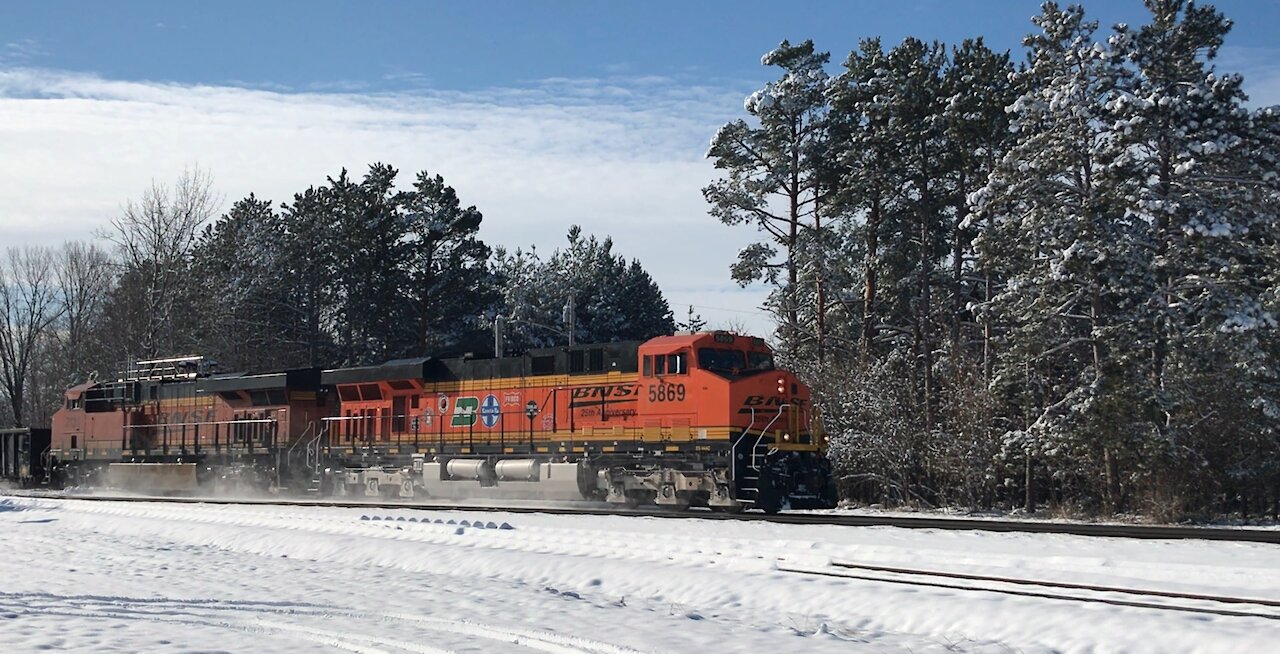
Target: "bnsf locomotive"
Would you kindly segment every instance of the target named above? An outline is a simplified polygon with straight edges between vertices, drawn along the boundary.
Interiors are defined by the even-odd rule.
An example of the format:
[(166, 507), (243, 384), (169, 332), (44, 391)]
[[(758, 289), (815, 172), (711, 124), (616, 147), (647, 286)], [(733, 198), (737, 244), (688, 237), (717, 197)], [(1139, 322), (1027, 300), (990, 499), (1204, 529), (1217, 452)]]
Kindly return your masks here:
[(536, 349), (518, 357), (404, 359), (368, 367), (293, 370), (263, 374), (220, 374), (205, 369), (199, 356), (137, 362), (115, 381), (86, 383), (69, 389), (55, 418), (46, 458), (51, 479), (68, 486), (106, 486), (164, 492), (244, 487), (335, 496), (586, 499), (633, 505), (705, 506), (721, 510), (833, 507), (836, 496), (824, 435), (810, 402), (810, 390), (791, 373), (776, 368), (764, 340), (719, 331), (659, 337), (646, 341)]

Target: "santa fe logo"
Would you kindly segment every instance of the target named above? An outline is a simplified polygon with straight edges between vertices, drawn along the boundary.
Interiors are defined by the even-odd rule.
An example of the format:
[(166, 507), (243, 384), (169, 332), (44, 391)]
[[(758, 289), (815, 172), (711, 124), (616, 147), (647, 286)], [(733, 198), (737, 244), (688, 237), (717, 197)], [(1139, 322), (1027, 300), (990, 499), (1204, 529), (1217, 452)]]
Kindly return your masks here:
[(479, 405), (479, 398), (472, 396), (468, 397), (458, 397), (454, 402), (454, 409), (451, 422), (451, 427), (470, 427), (475, 424)]
[(498, 423), (501, 413), (501, 408), (497, 396), (490, 394), (485, 398), (480, 411), (482, 420), (486, 428), (492, 428)]

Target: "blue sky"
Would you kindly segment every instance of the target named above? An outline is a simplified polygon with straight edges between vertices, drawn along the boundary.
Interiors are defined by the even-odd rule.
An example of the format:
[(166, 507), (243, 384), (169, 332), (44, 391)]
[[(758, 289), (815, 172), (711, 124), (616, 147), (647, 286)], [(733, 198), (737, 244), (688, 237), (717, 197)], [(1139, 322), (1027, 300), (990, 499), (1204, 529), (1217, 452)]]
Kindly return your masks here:
[[(774, 74), (758, 58), (782, 39), (811, 39), (832, 53), (833, 71), (859, 38), (878, 35), (890, 46), (908, 35), (951, 42), (981, 34), (993, 47), (1016, 50), (1039, 6), (1034, 0), (925, 0), (818, 2), (703, 1), (671, 2), (422, 2), (244, 1), (90, 2), (7, 0), (0, 4), (0, 174), (0, 243), (54, 243), (67, 238), (94, 238), (123, 203), (153, 182), (174, 180), (185, 166), (198, 165), (212, 173), (225, 205), (251, 192), (279, 201), (345, 167), (358, 171), (377, 160), (401, 167), (405, 180), (422, 168), (440, 173), (487, 216), (481, 235), (492, 244), (554, 249), (574, 222), (590, 233), (613, 235), (623, 254), (640, 258), (663, 287), (679, 316), (690, 303), (716, 326), (742, 326), (758, 333), (768, 331), (768, 318), (757, 310), (764, 289), (739, 289), (728, 280), (728, 265), (753, 234), (720, 225), (708, 216), (699, 191), (716, 173), (702, 156), (717, 126), (742, 115), (742, 98)], [(1280, 104), (1280, 50), (1275, 41), (1280, 2), (1231, 0), (1216, 5), (1237, 22), (1219, 61), (1225, 70), (1243, 72), (1256, 103)], [(1103, 24), (1144, 21), (1140, 0), (1092, 1), (1089, 15)]]
[[(699, 84), (761, 79), (758, 56), (782, 39), (812, 39), (838, 62), (862, 36), (879, 35), (891, 44), (908, 35), (951, 42), (981, 34), (996, 48), (1017, 48), (1039, 6), (1034, 0), (873, 0), (766, 2), (760, 0), (660, 2), (517, 1), (427, 2), (394, 1), (336, 2), (332, 0), (91, 2), (86, 0), (7, 0), (0, 12), (0, 43), (29, 44), (27, 63), (51, 68), (94, 72), (109, 78), (213, 84), (244, 84), (297, 89), (384, 89), (417, 86), (456, 90), (516, 86), (546, 78), (660, 74)], [(1280, 3), (1273, 0), (1228, 0), (1215, 4), (1236, 21), (1230, 44), (1238, 48), (1273, 48), (1280, 21)], [(1141, 22), (1144, 12), (1138, 0), (1095, 1), (1085, 4), (1104, 27), (1119, 21)]]

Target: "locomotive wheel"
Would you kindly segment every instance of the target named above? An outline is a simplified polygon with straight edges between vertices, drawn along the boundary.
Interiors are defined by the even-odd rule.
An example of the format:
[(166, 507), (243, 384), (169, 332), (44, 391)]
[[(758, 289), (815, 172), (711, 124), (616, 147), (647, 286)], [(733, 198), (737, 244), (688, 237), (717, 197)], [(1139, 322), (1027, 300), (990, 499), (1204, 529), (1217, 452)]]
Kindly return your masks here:
[(765, 478), (761, 478), (761, 486), (756, 500), (755, 507), (761, 509), (765, 514), (772, 515), (776, 514), (782, 509), (782, 501), (775, 489), (772, 481)]
[(656, 504), (655, 500), (657, 495), (656, 491), (641, 489), (634, 489), (626, 493), (627, 501), (625, 505), (629, 508), (636, 508), (640, 506), (650, 506)]
[(712, 512), (718, 513), (735, 514), (740, 514), (745, 510), (745, 506), (740, 503), (736, 506), (719, 506), (713, 505), (709, 506)]

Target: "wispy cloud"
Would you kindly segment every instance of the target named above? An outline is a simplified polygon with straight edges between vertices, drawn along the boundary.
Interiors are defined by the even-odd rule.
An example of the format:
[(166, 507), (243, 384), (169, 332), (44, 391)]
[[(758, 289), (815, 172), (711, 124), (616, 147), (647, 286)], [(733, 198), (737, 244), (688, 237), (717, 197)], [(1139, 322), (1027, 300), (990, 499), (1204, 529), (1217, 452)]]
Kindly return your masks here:
[(66, 72), (27, 68), (0, 70), (0, 137), (6, 143), (0, 173), (8, 183), (0, 187), (0, 242), (15, 243), (88, 238), (153, 179), (165, 181), (193, 162), (212, 171), (228, 203), (249, 193), (281, 201), (345, 167), (359, 174), (366, 164), (381, 160), (401, 168), (406, 182), (416, 170), (439, 172), (486, 215), (481, 235), (490, 243), (513, 247), (534, 244), (544, 253), (561, 244), (569, 225), (577, 223), (590, 233), (613, 235), (621, 253), (640, 258), (668, 294), (678, 314), (689, 304), (723, 309), (698, 309), (713, 322), (735, 320), (763, 330), (766, 318), (752, 312), (762, 299), (760, 290), (741, 291), (728, 281), (728, 266), (751, 234), (722, 226), (708, 216), (699, 190), (716, 174), (702, 156), (711, 133), (740, 109), (742, 89), (687, 87), (664, 78), (548, 79), (517, 88), (493, 88), (470, 92), (440, 92), (421, 89), (381, 93), (339, 88), (293, 92), (259, 88), (122, 81)]
[(416, 71), (400, 70), (394, 70), (383, 75), (383, 81), (399, 84), (406, 86), (425, 86), (431, 83), (431, 77), (424, 73)]
[(6, 43), (0, 50), (0, 65), (25, 65), (40, 57), (48, 56), (48, 52), (34, 39), (26, 38)]

